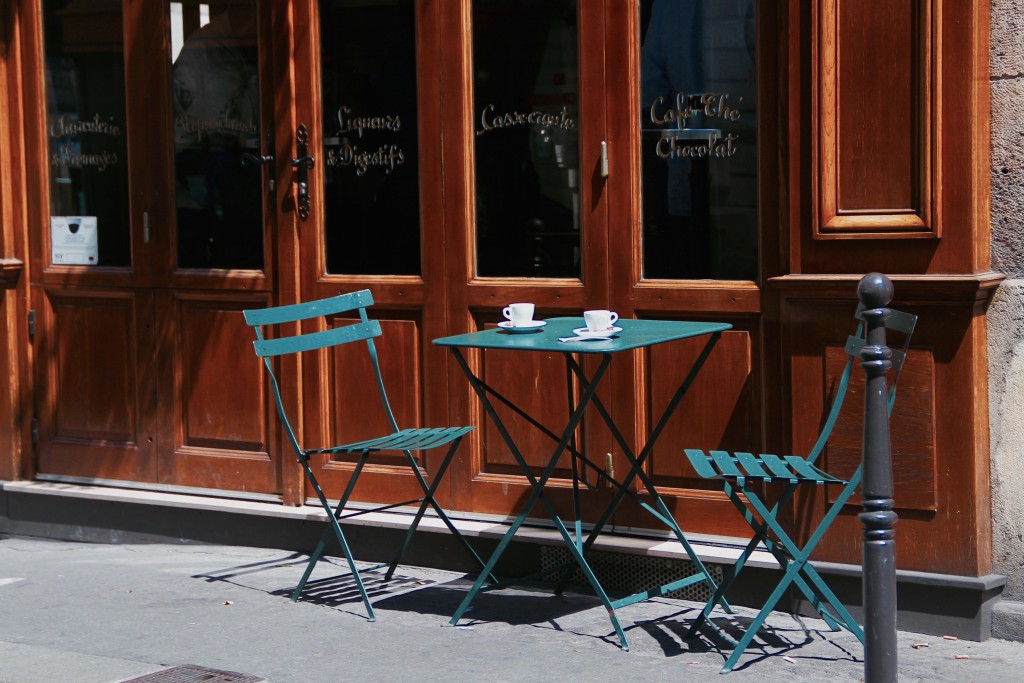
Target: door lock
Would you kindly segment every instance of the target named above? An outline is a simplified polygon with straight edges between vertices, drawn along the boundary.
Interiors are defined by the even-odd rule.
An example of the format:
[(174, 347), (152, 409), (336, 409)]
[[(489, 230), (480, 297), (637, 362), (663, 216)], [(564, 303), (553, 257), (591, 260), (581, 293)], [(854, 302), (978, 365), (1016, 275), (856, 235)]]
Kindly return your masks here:
[(300, 123), (296, 132), (296, 157), (291, 160), (292, 167), (296, 169), (296, 181), (298, 185), (297, 204), (299, 216), (303, 220), (307, 219), (310, 211), (310, 199), (308, 183), (308, 171), (315, 166), (315, 157), (308, 155), (308, 132), (304, 123)]

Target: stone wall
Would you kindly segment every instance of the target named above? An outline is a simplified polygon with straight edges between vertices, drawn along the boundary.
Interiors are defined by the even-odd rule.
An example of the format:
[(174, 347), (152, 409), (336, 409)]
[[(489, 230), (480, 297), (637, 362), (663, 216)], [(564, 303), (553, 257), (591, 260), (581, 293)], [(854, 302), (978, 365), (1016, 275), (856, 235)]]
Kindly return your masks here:
[(1002, 603), (996, 608), (993, 618), (993, 636), (1024, 641), (1024, 0), (991, 0), (990, 57), (991, 103), (991, 231), (992, 269), (1004, 273), (1007, 278), (998, 290), (988, 312), (993, 541), (993, 572), (1008, 576)]

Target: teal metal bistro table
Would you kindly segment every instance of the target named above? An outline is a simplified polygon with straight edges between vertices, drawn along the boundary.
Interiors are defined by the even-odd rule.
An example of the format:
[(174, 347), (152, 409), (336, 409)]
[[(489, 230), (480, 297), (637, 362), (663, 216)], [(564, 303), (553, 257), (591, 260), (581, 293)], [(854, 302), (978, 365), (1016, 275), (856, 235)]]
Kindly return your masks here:
[[(541, 503), (580, 569), (607, 610), (623, 650), (628, 650), (628, 642), (614, 610), (703, 581), (714, 595), (717, 585), (677, 524), (643, 468), (657, 440), (723, 332), (732, 326), (726, 323), (654, 320), (619, 320), (614, 324), (620, 329), (608, 340), (559, 341), (574, 336), (573, 330), (584, 326), (583, 318), (553, 318), (535, 333), (511, 333), (499, 328), (435, 339), (434, 344), (449, 348), (532, 488), (531, 494), (448, 624), (456, 626), (479, 592), (502, 587), (508, 584), (484, 584), (537, 501)], [(624, 498), (629, 496), (671, 530), (698, 570), (686, 578), (612, 601), (589, 565), (585, 555)], [(596, 392), (615, 355), (673, 341), (706, 336), (706, 342), (694, 365), (686, 372), (643, 446), (636, 453), (627, 442)], [(462, 353), (466, 349), (556, 353), (564, 356), (570, 417), (561, 435), (555, 434), (476, 375)], [(593, 406), (630, 464), (626, 476), (616, 480), (589, 461), (575, 448), (575, 432), (587, 410)], [(540, 477), (536, 476), (496, 411), (492, 398), (502, 403), (557, 443)], [(592, 468), (612, 484), (617, 491), (585, 537), (580, 516), (578, 461)], [(568, 451), (572, 457), (574, 508), (574, 533), (570, 533), (544, 489), (562, 455)], [(583, 356), (593, 356), (598, 362), (588, 377), (581, 361)], [(648, 499), (636, 494), (630, 486), (638, 478)], [(574, 378), (578, 384), (578, 397), (573, 386)], [(721, 606), (731, 612), (724, 600)], [(557, 590), (564, 588), (564, 577)]]

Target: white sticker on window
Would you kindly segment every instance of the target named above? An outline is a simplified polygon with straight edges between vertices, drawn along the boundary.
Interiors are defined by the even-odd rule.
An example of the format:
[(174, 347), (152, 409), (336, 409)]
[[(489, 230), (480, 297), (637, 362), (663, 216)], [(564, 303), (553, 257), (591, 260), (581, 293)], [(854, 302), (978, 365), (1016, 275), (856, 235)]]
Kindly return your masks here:
[(96, 265), (98, 261), (98, 241), (97, 216), (53, 216), (51, 220), (51, 262), (56, 265)]

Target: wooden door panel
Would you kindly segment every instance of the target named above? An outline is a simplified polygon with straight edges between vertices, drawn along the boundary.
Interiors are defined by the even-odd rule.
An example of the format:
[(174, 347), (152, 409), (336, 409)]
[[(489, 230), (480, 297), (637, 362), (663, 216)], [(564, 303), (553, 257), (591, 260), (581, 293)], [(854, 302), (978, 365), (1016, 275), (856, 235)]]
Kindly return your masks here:
[[(304, 373), (309, 386), (319, 388), (319, 400), (309, 406), (320, 405), (307, 423), (307, 447), (325, 447), (391, 433), (365, 344), (358, 342), (334, 348), (322, 356), (308, 358)], [(391, 312), (374, 305), (370, 315), (381, 322), (382, 336), (374, 340), (390, 405), (400, 428), (428, 426), (424, 420), (423, 398), (422, 323), (418, 316), (410, 317), (409, 311)], [(421, 492), (403, 453), (383, 452), (374, 455), (361, 475), (353, 496), (353, 502), (388, 503), (416, 498)], [(322, 470), (317, 475), (329, 498), (339, 496), (352, 473), (357, 456), (343, 455), (313, 463)], [(433, 472), (441, 453), (431, 453), (429, 462), (418, 461), (427, 473)], [(334, 323), (340, 326), (358, 321), (339, 318)], [(314, 495), (309, 488), (306, 495)]]
[(155, 397), (153, 384), (144, 380), (152, 367), (153, 340), (152, 327), (152, 299), (146, 292), (36, 288), (35, 307), (40, 317), (36, 370), (37, 414), (40, 419), (39, 473), (95, 478), (153, 481), (155, 477), (153, 412)]
[(276, 467), (269, 453), (273, 435), (268, 406), (268, 391), (263, 368), (252, 351), (252, 334), (242, 318), (241, 310), (265, 305), (267, 296), (193, 292), (160, 292), (158, 296), (157, 319), (160, 335), (160, 383), (161, 440), (168, 454), (160, 461), (160, 482), (166, 484), (269, 493), (278, 491)]
[[(185, 2), (176, 15), (167, 3), (141, 3), (127, 0), (63, 12), (31, 2), (25, 6), (30, 35), (44, 36), (45, 50), (32, 39), (25, 70), (66, 85), (35, 91), (36, 78), (28, 78), (29, 157), (48, 160), (46, 140), (60, 130), (62, 146), (94, 152), (69, 163), (35, 164), (36, 186), (52, 190), (29, 195), (28, 216), (38, 228), (30, 231), (35, 307), (38, 311), (40, 470), (55, 477), (108, 478), (243, 491), (280, 491), (273, 439), (280, 433), (269, 418), (267, 388), (240, 313), (241, 308), (264, 305), (273, 277), (270, 220), (261, 220), (257, 189), (240, 202), (227, 181), (243, 176), (259, 178), (260, 171), (239, 166), (241, 143), (256, 154), (271, 153), (258, 113), (270, 112), (276, 90), (269, 81), (271, 22), (262, 20), (270, 3)], [(204, 97), (185, 98), (180, 88), (185, 48), (225, 23), (229, 9), (238, 19), (260, 18), (261, 38), (233, 24), (227, 32), (246, 37), (247, 54), (220, 50), (213, 58), (225, 76), (234, 60), (246, 76), (252, 111), (203, 113)], [(99, 265), (55, 265), (47, 234), (50, 214), (82, 213), (98, 217)], [(225, 246), (220, 261), (185, 260), (185, 235), (209, 217), (224, 218), (224, 232), (200, 245), (200, 250)], [(209, 163), (174, 147), (186, 139), (200, 148), (211, 139)], [(56, 114), (69, 121), (103, 121), (101, 131), (53, 126)], [(220, 78), (205, 82), (229, 98), (238, 94)], [(109, 174), (125, 179), (117, 192), (104, 192)], [(264, 258), (235, 259), (232, 253), (262, 249)], [(200, 65), (187, 73), (205, 81), (200, 50), (192, 50)], [(193, 211), (197, 196), (212, 200), (203, 212)], [(69, 208), (53, 202), (57, 196), (75, 199)], [(235, 231), (240, 214), (246, 216), (246, 231)], [(211, 20), (199, 27), (200, 4)], [(216, 168), (217, 183), (200, 173)], [(280, 43), (287, 26), (272, 38)], [(71, 176), (84, 182), (72, 189)], [(236, 292), (220, 298), (217, 289)], [(109, 207), (124, 204), (123, 214)]]
[(939, 236), (931, 205), (932, 187), (938, 187), (938, 179), (931, 177), (934, 121), (935, 115), (931, 100), (932, 87), (933, 31), (934, 1), (914, 2), (907, 0), (896, 2), (827, 0), (821, 3), (820, 75), (822, 81), (819, 124), (821, 197), (818, 237), (855, 235), (859, 233), (913, 232), (920, 236)]
[[(569, 417), (564, 361), (560, 355), (550, 354), (491, 351), (482, 355), (482, 380), (495, 388), (509, 401), (540, 421), (545, 428), (556, 435), (561, 436)], [(546, 467), (557, 442), (528, 423), (506, 406), (495, 400), (495, 409), (528, 464), (538, 473)], [(474, 477), (493, 475), (512, 475), (522, 478), (522, 473), (511, 452), (491, 420), (481, 415), (479, 424), (483, 441), (483, 451)], [(563, 456), (560, 464), (568, 465), (568, 456)], [(585, 451), (585, 444), (576, 444)]]
[[(896, 510), (899, 514), (897, 562), (903, 569), (968, 574), (977, 573), (986, 560), (977, 547), (966, 542), (987, 519), (987, 491), (988, 470), (979, 471), (971, 454), (976, 437), (970, 401), (942, 402), (939, 397), (965, 384), (977, 340), (971, 330), (976, 318), (970, 305), (954, 306), (946, 301), (937, 304), (933, 300), (923, 305), (897, 301), (894, 307), (920, 315), (904, 374), (900, 377), (898, 393), (890, 425)], [(839, 347), (855, 326), (852, 301), (831, 301), (794, 298), (786, 302), (784, 340), (787, 356), (792, 449), (804, 454), (814, 442), (835, 387)], [(861, 457), (863, 420), (863, 371), (855, 360), (850, 391), (826, 453), (826, 463), (848, 473)], [(835, 562), (859, 563), (861, 550), (860, 505), (847, 504), (822, 541), (814, 557)], [(828, 492), (824, 490), (796, 501), (797, 533), (809, 534), (826, 508)], [(917, 299), (911, 284), (901, 289), (913, 302)]]
[[(759, 389), (752, 345), (757, 336), (749, 330), (737, 329), (723, 334), (681, 403), (674, 417), (666, 427), (651, 458), (651, 473), (662, 486), (683, 489), (719, 488), (696, 476), (682, 452), (682, 448), (690, 448), (757, 451), (760, 446), (760, 419), (757, 400)], [(646, 406), (649, 431), (685, 375), (694, 364), (706, 340), (695, 339), (653, 348), (648, 359), (647, 375), (650, 379), (649, 399)]]
[[(379, 396), (372, 364), (365, 343), (359, 342), (332, 348), (328, 354), (329, 400), (331, 405), (328, 442), (324, 444), (348, 442), (385, 434), (390, 430), (385, 409)], [(418, 398), (422, 386), (419, 337), (421, 330), (417, 320), (380, 320), (382, 335), (373, 341), (380, 361), (391, 408), (400, 428), (423, 426)], [(355, 323), (356, 319), (339, 319), (333, 320), (335, 328)]]
[[(890, 436), (894, 497), (898, 514), (906, 511), (935, 512), (938, 508), (936, 466), (935, 358), (929, 349), (911, 349), (898, 385), (906, 389), (898, 392), (898, 400), (892, 411)], [(826, 470), (838, 477), (849, 478), (861, 463), (863, 454), (864, 376), (859, 361), (855, 362), (846, 401), (833, 430), (825, 455)], [(842, 347), (832, 347), (825, 351), (825, 378), (836, 378), (842, 371), (847, 355)], [(861, 500), (859, 492), (849, 499), (849, 505), (860, 507)], [(838, 487), (828, 487), (829, 502), (839, 494)]]

